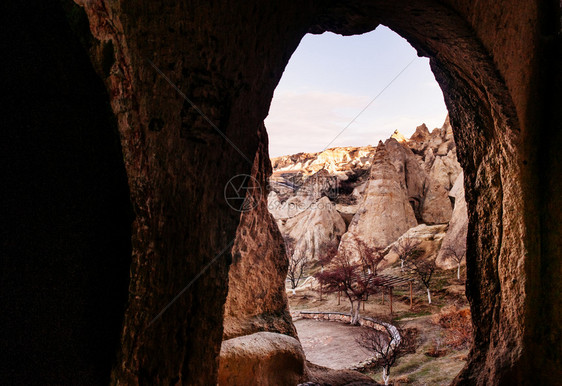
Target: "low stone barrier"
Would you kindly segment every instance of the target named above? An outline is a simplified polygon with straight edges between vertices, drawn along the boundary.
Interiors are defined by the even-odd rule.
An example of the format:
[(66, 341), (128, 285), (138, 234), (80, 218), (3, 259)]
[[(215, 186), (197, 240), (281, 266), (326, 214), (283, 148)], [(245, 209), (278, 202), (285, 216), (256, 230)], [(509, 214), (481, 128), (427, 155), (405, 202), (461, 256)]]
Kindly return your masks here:
[[(347, 323), (351, 323), (351, 315), (346, 313), (338, 312), (305, 311), (304, 311), (291, 311), (291, 314), (293, 321), (304, 319), (312, 319), (316, 320), (340, 322)], [(401, 338), (398, 330), (394, 325), (368, 317), (360, 317), (359, 325), (367, 327), (383, 332), (389, 332), (393, 338), (393, 341), (391, 345), (392, 348), (401, 342)], [(377, 357), (373, 357), (365, 361), (363, 361), (351, 367), (352, 370), (361, 370), (377, 361)]]

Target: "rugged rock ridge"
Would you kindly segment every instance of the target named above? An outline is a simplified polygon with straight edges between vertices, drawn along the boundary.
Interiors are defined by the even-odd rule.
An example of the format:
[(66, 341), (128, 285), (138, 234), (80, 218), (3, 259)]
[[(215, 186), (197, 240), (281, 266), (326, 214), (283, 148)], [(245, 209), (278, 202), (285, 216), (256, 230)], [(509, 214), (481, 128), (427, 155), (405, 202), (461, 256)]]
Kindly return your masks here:
[[(448, 116), (443, 126), (430, 132), (425, 125), (419, 126), (409, 140), (395, 130), (390, 138), (377, 146), (335, 148), (319, 153), (303, 153), (271, 159), (274, 169), (270, 184), (272, 190), (268, 199), (270, 209), (283, 235), (296, 240), (294, 255), (309, 254), (312, 260), (316, 261), (324, 248), (330, 244), (339, 243), (339, 248), (353, 248), (354, 239), (361, 239), (369, 245), (384, 248), (392, 244), (410, 229), (419, 225), (429, 225), (448, 224), (453, 214), (453, 200), (450, 194), (459, 195), (453, 230), (446, 243), (464, 247), (467, 232), (459, 232), (458, 228), (467, 227), (466, 205), (462, 205), (463, 185), (459, 182), (454, 192), (450, 192), (461, 171), (456, 155), (456, 148)], [(443, 266), (452, 265), (442, 253), (438, 261)], [(429, 248), (436, 253), (443, 237), (434, 238), (439, 245)]]
[(321, 152), (313, 153), (301, 153), (271, 158), (272, 166), (274, 170), (274, 176), (287, 172), (298, 172), (305, 175), (313, 174), (322, 169), (326, 169), (332, 174), (345, 174), (346, 170), (369, 166), (375, 148), (371, 146), (363, 147), (340, 147), (327, 149)]

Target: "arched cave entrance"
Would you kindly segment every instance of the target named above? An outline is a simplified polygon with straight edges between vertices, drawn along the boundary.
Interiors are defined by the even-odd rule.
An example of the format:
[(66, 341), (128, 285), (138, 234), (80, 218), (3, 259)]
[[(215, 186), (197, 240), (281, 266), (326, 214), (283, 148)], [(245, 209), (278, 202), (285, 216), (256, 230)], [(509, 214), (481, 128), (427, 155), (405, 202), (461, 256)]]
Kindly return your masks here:
[[(520, 114), (504, 79), (499, 75), (496, 62), (503, 59), (492, 59), (470, 25), (457, 13), (448, 8), (425, 2), (421, 4), (368, 5), (357, 7), (337, 6), (330, 10), (323, 9), (318, 23), (308, 30), (314, 34), (329, 31), (345, 35), (370, 31), (379, 23), (383, 23), (404, 37), (424, 56), (430, 57), (432, 69), (444, 93), (458, 145), (459, 158), (465, 172), (465, 184), (469, 204), (470, 222), (468, 240), (468, 274), (467, 295), (470, 300), (475, 330), (474, 345), (467, 366), (457, 378), (457, 383), (503, 383), (520, 382), (529, 367), (529, 353), (540, 349), (521, 335), (521, 331), (528, 329), (527, 321), (535, 319), (531, 315), (548, 306), (520, 300), (526, 297), (526, 284), (521, 282), (520, 274), (533, 281), (529, 274), (536, 271), (522, 230), (529, 219), (511, 214), (524, 212), (522, 198), (527, 195), (523, 181), (515, 182), (512, 177), (524, 173), (521, 168), (529, 162), (516, 150), (522, 141)], [(517, 358), (513, 356), (514, 347), (522, 347), (529, 352)], [(520, 256), (527, 256), (525, 264), (520, 260)]]
[[(113, 373), (114, 382), (215, 384), (224, 317), (226, 338), (269, 329), (294, 334), (278, 284), (278, 276), (270, 272), (284, 273), (284, 263), (276, 249), (278, 234), (259, 206), (247, 216), (232, 210), (224, 200), (224, 184), (237, 174), (251, 174), (263, 182), (270, 168), (266, 152), (267, 137), (263, 123), (276, 85), (289, 58), (305, 33), (334, 32), (347, 35), (366, 32), (383, 23), (404, 37), (423, 55), (431, 58), (432, 69), (444, 92), (465, 176), (466, 195), (469, 211), (468, 292), (475, 329), (475, 342), (467, 366), (456, 380), (460, 384), (556, 384), (560, 374), (560, 215), (559, 177), (561, 133), (554, 109), (560, 105), (559, 6), (554, 2), (528, 1), (524, 5), (508, 2), (445, 0), (396, 1), (312, 2), (285, 3), (247, 2), (233, 6), (211, 2), (134, 3), (78, 0), (88, 14), (93, 40), (86, 29), (74, 28), (74, 33), (86, 39), (95, 69), (105, 83), (120, 132), (125, 166), (136, 217), (132, 229), (133, 263), (120, 352)], [(36, 360), (67, 367), (69, 373), (103, 381), (110, 365), (86, 348), (116, 344), (112, 333), (98, 335), (102, 341), (91, 342), (90, 333), (100, 325), (96, 319), (82, 324), (57, 326), (68, 345), (83, 340), (85, 349), (59, 363), (57, 354), (30, 341)], [(58, 36), (69, 42), (68, 29), (47, 22), (32, 11), (34, 26), (17, 16), (29, 11), (14, 4), (5, 15), (21, 23), (23, 33), (15, 41), (27, 47), (33, 36)], [(125, 279), (110, 272), (86, 271), (86, 276), (118, 289)], [(51, 312), (39, 308), (32, 324), (41, 332), (58, 325)], [(55, 46), (72, 59), (84, 54), (77, 47), (46, 40), (44, 47)], [(70, 261), (83, 269), (93, 259), (69, 252)], [(103, 322), (115, 329), (121, 322), (118, 312), (111, 311)], [(23, 244), (19, 254), (28, 252), (32, 262), (41, 262), (42, 254)], [(83, 63), (53, 59), (58, 69), (75, 64), (74, 69), (86, 68)], [(12, 291), (27, 291), (20, 281), (2, 281)], [(21, 54), (8, 62), (34, 64), (34, 58)], [(249, 268), (263, 275), (254, 288), (250, 283)], [(81, 299), (101, 301), (97, 291), (85, 291)], [(51, 94), (52, 100), (68, 104), (69, 94)], [(32, 89), (23, 71), (16, 71), (23, 87)], [(9, 326), (22, 317), (16, 303)], [(159, 314), (180, 291), (183, 295), (157, 319)], [(61, 136), (60, 143), (72, 144), (73, 132)], [(36, 6), (51, 15), (58, 5)], [(61, 270), (53, 265), (46, 272), (56, 278)], [(91, 242), (76, 242), (77, 250), (86, 250)], [(105, 215), (126, 221), (128, 213)], [(106, 101), (102, 94), (87, 94), (98, 101)], [(50, 168), (39, 162), (34, 166), (48, 173)], [(261, 252), (251, 260), (243, 260), (243, 255)], [(88, 281), (77, 281), (74, 288), (85, 288)], [(64, 279), (48, 283), (55, 288), (61, 287)], [(76, 231), (63, 229), (53, 239)], [(2, 371), (9, 380), (18, 372)], [(53, 302), (68, 295), (55, 292)], [(184, 293), (189, 278), (198, 278)], [(80, 27), (80, 18), (70, 17), (71, 22)], [(29, 220), (13, 216), (15, 224)], [(39, 49), (38, 56), (54, 58)], [(8, 49), (15, 42), (5, 36)], [(47, 180), (44, 186), (54, 186), (58, 182)], [(62, 71), (58, 79), (69, 82)], [(69, 129), (75, 122), (62, 122)], [(192, 107), (190, 100), (207, 118)]]
[[(362, 35), (342, 36), (329, 33), (305, 36), (291, 58), (276, 89), (265, 125), (268, 131), (273, 172), (269, 179), (268, 207), (285, 241), (289, 262), (288, 275), (286, 280), (288, 304), (306, 358), (314, 364), (340, 369), (357, 366), (369, 356), (354, 337), (360, 338), (362, 328), (343, 325), (338, 319), (351, 311), (347, 291), (332, 293), (333, 288), (321, 287), (315, 276), (327, 267), (330, 272), (335, 266), (320, 262), (332, 249), (353, 250), (351, 264), (356, 262), (356, 237), (370, 247), (371, 257), (377, 261), (377, 275), (394, 275), (393, 296), (389, 296), (390, 288), (373, 287), (360, 308), (360, 316), (383, 321), (392, 319), (397, 326), (418, 326), (417, 353), (398, 360), (392, 371), (392, 379), (406, 378), (429, 384), (450, 382), (464, 366), (468, 342), (449, 344), (449, 337), (463, 335), (443, 331), (443, 341), (435, 338), (441, 327), (428, 321), (443, 317), (438, 310), (462, 308), (461, 315), (467, 315), (464, 279), (458, 281), (448, 272), (453, 263), (446, 251), (453, 250), (462, 258), (466, 242), (466, 206), (458, 206), (453, 220), (450, 194), (437, 201), (428, 196), (439, 186), (443, 193), (462, 184), (462, 175), (456, 184), (460, 171), (442, 93), (429, 67), (429, 58), (417, 58), (415, 49), (401, 37), (380, 24), (376, 30)], [(402, 268), (397, 253), (409, 242), (409, 248), (418, 249), (425, 268), (435, 263), (438, 268), (430, 281), (432, 304), (428, 303), (427, 293), (414, 271)], [(438, 347), (448, 347), (439, 354), (440, 368), (432, 363), (431, 355), (418, 355)], [(466, 333), (470, 328), (470, 315), (461, 329)], [(312, 321), (307, 318), (333, 318), (330, 322)], [(368, 369), (371, 375), (380, 376), (379, 370)], [(384, 167), (391, 161), (395, 174)], [(378, 157), (379, 149), (388, 155)]]

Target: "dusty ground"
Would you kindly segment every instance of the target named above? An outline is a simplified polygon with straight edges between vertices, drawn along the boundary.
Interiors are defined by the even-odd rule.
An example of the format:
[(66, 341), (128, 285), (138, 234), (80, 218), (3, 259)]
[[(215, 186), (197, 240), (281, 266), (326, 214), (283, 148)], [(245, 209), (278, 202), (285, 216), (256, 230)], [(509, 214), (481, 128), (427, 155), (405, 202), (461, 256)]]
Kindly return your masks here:
[[(456, 349), (447, 346), (444, 338), (446, 331), (434, 321), (441, 310), (454, 306), (460, 308), (467, 307), (467, 302), (464, 293), (464, 283), (455, 279), (456, 272), (450, 271), (437, 271), (432, 284), (432, 305), (428, 304), (425, 289), (414, 285), (413, 306), (410, 310), (408, 287), (394, 289), (393, 314), (390, 314), (388, 294), (383, 305), (381, 294), (372, 296), (361, 311), (362, 315), (378, 318), (406, 328), (416, 328), (418, 332), (418, 346), (415, 353), (399, 358), (391, 370), (391, 380), (397, 384), (426, 385), (448, 385), (465, 365), (468, 349)], [(342, 369), (366, 359), (368, 355), (355, 362), (355, 358), (365, 353), (353, 339), (346, 338), (346, 334), (355, 335), (354, 327), (343, 325), (342, 328), (333, 326), (336, 322), (302, 320), (295, 323), (308, 360), (328, 367)], [(304, 310), (349, 312), (349, 302), (342, 297), (339, 305), (336, 294), (323, 295), (321, 300), (317, 289), (308, 287), (294, 295), (288, 292), (289, 303), (292, 310)], [(375, 368), (366, 371), (367, 375), (381, 383), (381, 369)], [(442, 356), (435, 358), (427, 354), (435, 349), (442, 350)]]
[(307, 358), (311, 362), (316, 364), (334, 369), (347, 369), (371, 357), (369, 353), (364, 350), (355, 340), (366, 327), (352, 326), (338, 322), (326, 321), (320, 321), (308, 319), (298, 320), (294, 323)]

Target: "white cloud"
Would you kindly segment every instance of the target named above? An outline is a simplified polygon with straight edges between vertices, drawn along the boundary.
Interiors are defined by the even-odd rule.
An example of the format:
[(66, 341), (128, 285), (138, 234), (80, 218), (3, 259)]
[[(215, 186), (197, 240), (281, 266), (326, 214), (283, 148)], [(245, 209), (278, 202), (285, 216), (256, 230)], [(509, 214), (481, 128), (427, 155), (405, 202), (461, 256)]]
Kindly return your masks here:
[(395, 116), (394, 112), (372, 105), (352, 124), (334, 140), (334, 139), (370, 101), (370, 96), (356, 95), (334, 92), (309, 91), (300, 93), (294, 92), (280, 92), (276, 94), (268, 117), (265, 122), (269, 134), (270, 152), (271, 157), (302, 152), (313, 152), (322, 151), (325, 147), (376, 145), (379, 140), (385, 140), (397, 129), (404, 135), (408, 137), (412, 135), (417, 126), (425, 122), (431, 131), (434, 127), (440, 127), (444, 121), (446, 112), (440, 111), (431, 115), (427, 114), (422, 118), (414, 114)]
[(270, 139), (270, 152), (272, 156), (294, 153), (304, 151), (309, 152), (320, 151), (348, 124), (353, 117), (353, 112), (357, 113), (368, 101), (368, 97), (333, 92), (327, 93), (316, 91), (311, 91), (304, 93), (283, 92), (275, 95), (269, 115), (265, 121)]

